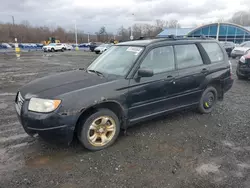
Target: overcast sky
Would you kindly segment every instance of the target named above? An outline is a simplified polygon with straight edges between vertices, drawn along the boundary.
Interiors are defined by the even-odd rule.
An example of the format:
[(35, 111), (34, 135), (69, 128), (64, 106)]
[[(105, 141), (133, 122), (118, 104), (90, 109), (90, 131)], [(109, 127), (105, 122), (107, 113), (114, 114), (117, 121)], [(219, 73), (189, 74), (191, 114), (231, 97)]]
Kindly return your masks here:
[(215, 21), (220, 18), (227, 19), (231, 17), (233, 13), (242, 10), (249, 10), (250, 6), (249, 0), (169, 0), (0, 0), (0, 22), (12, 22), (11, 14), (15, 17), (15, 22), (18, 23), (27, 20), (30, 24), (38, 26), (42, 25), (53, 26), (61, 26), (67, 29), (74, 29), (74, 20), (76, 20), (77, 26), (81, 31), (88, 32), (94, 32), (104, 25), (108, 31), (116, 32), (116, 29), (122, 25), (125, 27), (129, 26), (133, 23), (149, 23), (156, 19), (168, 20), (176, 18), (183, 27), (191, 27), (195, 24), (200, 24)]

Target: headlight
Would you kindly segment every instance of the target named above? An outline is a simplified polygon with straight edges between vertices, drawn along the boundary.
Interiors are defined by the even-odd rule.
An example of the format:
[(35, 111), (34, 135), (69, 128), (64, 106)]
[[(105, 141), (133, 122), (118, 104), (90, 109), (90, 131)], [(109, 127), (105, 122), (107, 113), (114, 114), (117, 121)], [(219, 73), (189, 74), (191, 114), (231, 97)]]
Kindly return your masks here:
[(242, 56), (239, 61), (242, 63), (245, 63), (245, 58), (246, 57)]
[(28, 110), (36, 112), (42, 112), (46, 113), (47, 112), (51, 112), (58, 108), (59, 104), (60, 106), (61, 100), (53, 100), (45, 99), (35, 98), (31, 98), (28, 106)]

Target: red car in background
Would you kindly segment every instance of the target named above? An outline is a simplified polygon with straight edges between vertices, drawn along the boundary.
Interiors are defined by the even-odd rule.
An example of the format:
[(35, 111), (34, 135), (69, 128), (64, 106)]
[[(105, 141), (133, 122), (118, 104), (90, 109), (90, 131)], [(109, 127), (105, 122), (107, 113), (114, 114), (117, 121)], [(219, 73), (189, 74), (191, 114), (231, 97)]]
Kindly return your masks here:
[(245, 79), (250, 78), (250, 52), (246, 53), (248, 54), (243, 55), (240, 59), (238, 63), (236, 72), (238, 79)]

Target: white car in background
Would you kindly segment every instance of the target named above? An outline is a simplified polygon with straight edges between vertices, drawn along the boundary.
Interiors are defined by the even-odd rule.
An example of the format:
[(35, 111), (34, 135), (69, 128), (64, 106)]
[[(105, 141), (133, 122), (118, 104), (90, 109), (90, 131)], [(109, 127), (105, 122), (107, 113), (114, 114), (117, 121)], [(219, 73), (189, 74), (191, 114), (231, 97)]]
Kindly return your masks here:
[(242, 43), (238, 46), (237, 46), (232, 50), (231, 55), (232, 58), (240, 57), (248, 53), (249, 51), (250, 53), (250, 41), (245, 42)]
[(112, 46), (114, 45), (112, 44), (101, 44), (101, 45), (95, 48), (94, 51), (96, 54), (102, 53), (108, 49)]
[(63, 44), (64, 46), (64, 50), (72, 50), (73, 48), (73, 46), (69, 44)]
[(62, 51), (63, 53), (64, 49), (64, 45), (60, 43), (51, 43), (48, 45), (42, 47), (44, 48), (41, 48), (45, 51), (44, 52), (50, 51), (48, 52)]

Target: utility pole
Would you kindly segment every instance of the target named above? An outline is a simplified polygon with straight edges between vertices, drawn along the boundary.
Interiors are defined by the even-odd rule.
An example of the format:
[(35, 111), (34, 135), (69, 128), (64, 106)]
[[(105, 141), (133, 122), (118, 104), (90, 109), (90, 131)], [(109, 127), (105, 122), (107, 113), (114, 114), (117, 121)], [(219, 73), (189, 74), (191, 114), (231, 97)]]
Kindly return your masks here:
[(15, 19), (13, 15), (11, 15), (12, 19), (12, 24), (15, 25)]
[(76, 20), (75, 22), (75, 42), (77, 46), (77, 31)]
[[(131, 29), (131, 33), (130, 40), (133, 40), (134, 39), (133, 34), (133, 24), (132, 22)], [(134, 16), (134, 13), (131, 15)]]
[(88, 31), (88, 43), (90, 43), (90, 35)]

